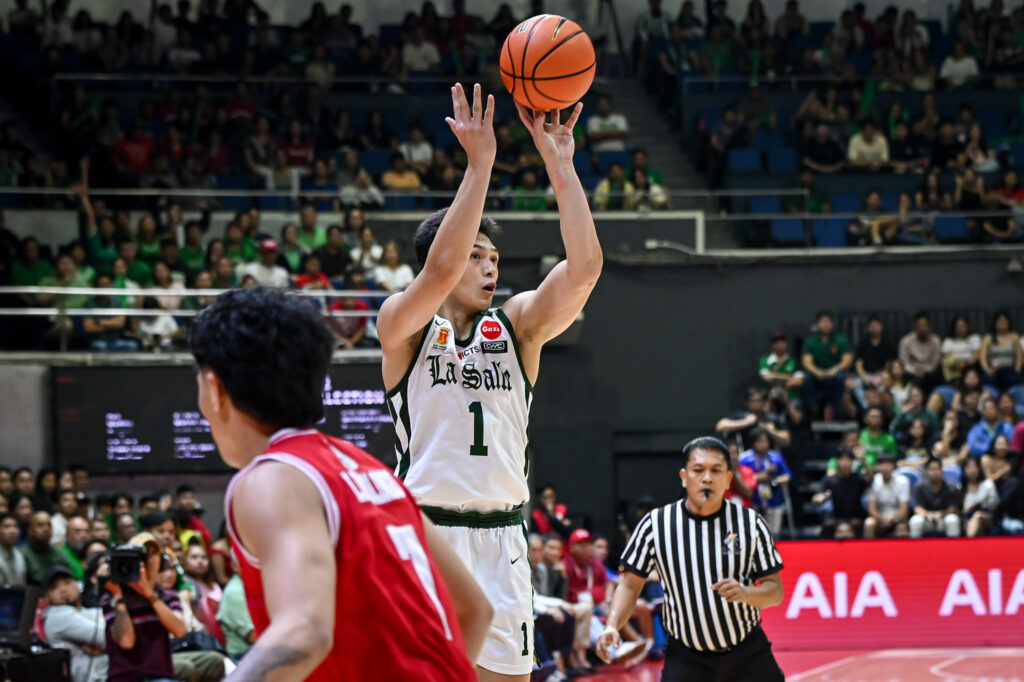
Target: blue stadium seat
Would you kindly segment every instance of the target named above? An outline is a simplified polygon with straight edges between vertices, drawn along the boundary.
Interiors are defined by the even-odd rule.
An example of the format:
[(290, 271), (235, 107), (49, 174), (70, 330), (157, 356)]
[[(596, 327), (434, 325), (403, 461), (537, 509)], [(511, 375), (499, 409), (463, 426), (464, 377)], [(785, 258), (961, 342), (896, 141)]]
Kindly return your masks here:
[(777, 196), (752, 196), (749, 202), (749, 209), (750, 213), (759, 214), (772, 214), (781, 212), (781, 199)]
[(944, 402), (944, 410), (949, 409), (952, 401), (956, 393), (956, 388), (949, 385), (940, 385), (935, 388), (934, 392), (941, 396)]
[(789, 148), (782, 148), (767, 152), (768, 170), (772, 173), (795, 173), (799, 167), (799, 157), (796, 150)]
[(855, 194), (838, 194), (832, 197), (832, 208), (835, 213), (855, 213), (860, 211), (862, 207), (863, 201), (859, 195)]
[(404, 111), (384, 111), (383, 115), (385, 127), (389, 128), (400, 140), (405, 141), (408, 137), (408, 122)]
[(962, 216), (937, 216), (934, 222), (933, 232), (937, 240), (944, 243), (949, 242), (962, 242), (968, 240), (969, 234), (966, 219)]
[(814, 240), (815, 246), (826, 248), (834, 248), (847, 246), (847, 240), (846, 235), (849, 222), (845, 219), (839, 218), (818, 218), (813, 220), (812, 225), (812, 233)]
[[(232, 190), (247, 190), (251, 189), (251, 182), (249, 176), (239, 175), (228, 175), (224, 176), (218, 176), (215, 181), (217, 189)], [(244, 210), (250, 208), (253, 202), (251, 197), (226, 194), (216, 197), (225, 210), (236, 211)]]
[(432, 141), (436, 149), (437, 148), (447, 149), (458, 142), (457, 141), (448, 124), (441, 117), (427, 116), (421, 122), (425, 133)]
[(1010, 146), (1010, 156), (1012, 167), (1019, 169), (1024, 168), (1024, 143), (1016, 143)]
[(755, 149), (734, 149), (729, 152), (728, 165), (730, 171), (736, 173), (758, 173), (762, 172), (761, 156), (759, 151)]
[(813, 45), (819, 45), (826, 34), (827, 34), (832, 30), (836, 23), (832, 21), (814, 21), (809, 23), (809, 39)]
[(403, 194), (401, 195), (390, 195), (385, 198), (385, 203), (384, 207), (386, 210), (403, 211), (414, 211), (417, 209), (416, 196)]
[(360, 161), (364, 168), (372, 175), (376, 177), (388, 170), (390, 164), (389, 157), (389, 152), (382, 150), (367, 150), (360, 153)]
[(1013, 386), (1007, 390), (1007, 394), (1011, 395), (1015, 402), (1015, 409), (1018, 415), (1024, 417), (1024, 384), (1018, 384)]
[(628, 170), (630, 163), (630, 156), (629, 151), (603, 151), (598, 153), (599, 161), (599, 173), (606, 174), (611, 164), (617, 162), (623, 166), (624, 171)]
[(911, 491), (923, 478), (922, 473), (916, 469), (909, 467), (901, 467), (896, 469), (895, 473), (902, 475), (910, 482)]
[(943, 479), (955, 487), (959, 486), (961, 479), (961, 472), (960, 468), (954, 465), (947, 465), (943, 467)]
[(779, 130), (757, 130), (754, 134), (754, 145), (758, 150), (765, 151), (777, 150), (785, 146), (784, 138), (782, 134)]
[(594, 171), (594, 166), (591, 152), (586, 150), (579, 150), (574, 153), (573, 162), (576, 171), (580, 176), (592, 174)]
[(882, 206), (884, 210), (894, 212), (898, 211), (899, 199), (899, 195), (894, 192), (884, 192), (882, 195)]
[(600, 176), (591, 174), (580, 176), (581, 183), (585, 191), (591, 192), (595, 189), (597, 185), (602, 179)]
[(804, 220), (797, 218), (780, 218), (771, 220), (771, 237), (773, 241), (779, 244), (787, 244), (804, 245), (806, 242), (806, 234)]

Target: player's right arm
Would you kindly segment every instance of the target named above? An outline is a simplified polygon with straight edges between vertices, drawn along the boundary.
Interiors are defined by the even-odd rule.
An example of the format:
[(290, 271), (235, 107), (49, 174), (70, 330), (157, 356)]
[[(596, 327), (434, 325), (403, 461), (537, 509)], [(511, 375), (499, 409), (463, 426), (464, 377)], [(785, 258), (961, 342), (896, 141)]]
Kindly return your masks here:
[(389, 297), (382, 305), (377, 322), (377, 330), (387, 363), (389, 354), (401, 353), (429, 322), (463, 275), (479, 230), (496, 151), (496, 142), (493, 129), (494, 101), (493, 95), (488, 96), (485, 110), (480, 85), (474, 85), (474, 102), (471, 110), (461, 85), (457, 84), (452, 88), (453, 116), (445, 119), (467, 154), (468, 166), (456, 195), (438, 230), (423, 268), (419, 274), (404, 292)]
[(311, 480), (290, 465), (268, 461), (256, 467), (242, 478), (232, 499), (232, 508), (236, 531), (246, 549), (259, 560), (267, 610), (271, 622), (233, 673), (226, 679), (230, 682), (257, 680), (268, 682), (287, 682), (304, 679), (313, 672), (329, 653), (333, 644), (336, 595), (336, 562), (321, 497)]
[(421, 513), (425, 537), (431, 553), (441, 575), (447, 586), (455, 608), (455, 614), (462, 632), (469, 660), (476, 661), (484, 645), (495, 610), (472, 575), (426, 516)]

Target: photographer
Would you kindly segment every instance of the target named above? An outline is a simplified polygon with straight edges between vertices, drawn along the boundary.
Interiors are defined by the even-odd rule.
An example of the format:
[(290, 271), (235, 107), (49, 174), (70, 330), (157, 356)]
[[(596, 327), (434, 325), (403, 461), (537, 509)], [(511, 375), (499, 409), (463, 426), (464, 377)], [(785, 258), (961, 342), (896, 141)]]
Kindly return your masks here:
[(70, 650), (71, 659), (71, 677), (74, 682), (106, 682), (108, 674), (108, 656), (106, 652), (105, 631), (102, 611), (97, 608), (83, 608), (78, 584), (70, 570), (62, 566), (56, 566), (48, 570), (42, 585), (49, 605), (43, 613), (43, 624), (47, 640), (52, 647)]
[(177, 597), (156, 585), (161, 566), (162, 557), (160, 544), (151, 533), (141, 533), (131, 538), (128, 544), (142, 549), (142, 557), (137, 580), (124, 586), (114, 581), (120, 574), (116, 557), (111, 564), (112, 580), (108, 580), (101, 602), (107, 625), (106, 634), (110, 682), (168, 681), (174, 679), (170, 636), (183, 637), (186, 631)]

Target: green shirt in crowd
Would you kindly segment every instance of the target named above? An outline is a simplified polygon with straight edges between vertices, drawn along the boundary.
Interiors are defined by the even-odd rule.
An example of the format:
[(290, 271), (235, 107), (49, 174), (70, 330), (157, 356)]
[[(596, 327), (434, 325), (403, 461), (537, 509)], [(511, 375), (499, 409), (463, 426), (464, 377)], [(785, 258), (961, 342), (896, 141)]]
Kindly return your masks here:
[(158, 262), (161, 258), (161, 244), (159, 238), (155, 238), (151, 241), (147, 242), (141, 240), (137, 240), (138, 250), (138, 259), (150, 265)]
[(246, 601), (243, 584), (240, 575), (236, 573), (229, 580), (223, 590), (223, 594), (216, 617), (225, 636), (227, 653), (231, 658), (236, 659), (251, 647), (248, 638), (254, 629)]
[(298, 232), (298, 236), (297, 241), (303, 246), (311, 252), (327, 243), (327, 232), (325, 228), (319, 227), (315, 227), (311, 235), (301, 228)]
[(224, 254), (232, 263), (236, 267), (241, 264), (253, 262), (257, 259), (257, 255), (255, 246), (251, 239), (245, 238), (240, 243), (232, 245), (225, 244)]
[(18, 547), (26, 562), (26, 579), (30, 584), (41, 585), (44, 576), (49, 568), (58, 565), (71, 569), (69, 560), (61, 550), (48, 544), (41, 552), (33, 548), (31, 544), (26, 543)]
[(895, 434), (901, 434), (905, 433), (915, 419), (921, 419), (925, 427), (925, 440), (929, 441), (938, 435), (939, 429), (938, 419), (934, 413), (926, 409), (922, 409), (917, 411), (910, 411), (902, 413), (896, 416), (891, 425), (890, 431)]
[(844, 355), (853, 352), (853, 347), (847, 338), (841, 334), (834, 334), (823, 340), (820, 334), (816, 334), (804, 341), (803, 354), (810, 354), (816, 367), (824, 371), (838, 365)]
[(150, 265), (140, 260), (135, 260), (128, 269), (127, 279), (134, 282), (143, 287), (153, 285), (152, 270)]
[(86, 239), (86, 246), (89, 263), (94, 266), (97, 272), (101, 274), (110, 274), (112, 262), (117, 258), (118, 254), (117, 248), (113, 242), (104, 246), (102, 236), (97, 232)]
[(540, 188), (528, 189), (521, 187), (516, 187), (513, 193), (513, 209), (517, 211), (533, 211), (538, 212), (547, 210), (547, 199), (543, 192)]
[[(795, 358), (788, 355), (780, 361), (775, 352), (761, 357), (759, 364), (759, 372), (769, 372), (784, 375), (788, 377), (794, 376), (798, 370)], [(799, 401), (801, 398), (800, 389), (792, 389), (787, 392), (791, 400)]]
[(32, 266), (22, 260), (15, 261), (12, 266), (11, 273), (11, 281), (14, 286), (38, 286), (44, 278), (53, 277), (55, 273), (53, 268), (46, 260), (39, 259)]
[(202, 270), (205, 265), (205, 249), (201, 246), (193, 248), (185, 245), (180, 251), (180, 261), (183, 266), (190, 274), (194, 274)]
[[(65, 308), (81, 308), (85, 306), (91, 297), (85, 294), (67, 294), (58, 296), (53, 305)], [(48, 286), (59, 287), (64, 286), (82, 288), (86, 288), (90, 286), (89, 280), (84, 280), (77, 273), (70, 283), (66, 285), (61, 282), (58, 276), (55, 275), (46, 277), (40, 282), (40, 286)]]
[(66, 543), (61, 549), (67, 560), (74, 578), (79, 581), (83, 580), (84, 576), (84, 567), (81, 561), (73, 550)]

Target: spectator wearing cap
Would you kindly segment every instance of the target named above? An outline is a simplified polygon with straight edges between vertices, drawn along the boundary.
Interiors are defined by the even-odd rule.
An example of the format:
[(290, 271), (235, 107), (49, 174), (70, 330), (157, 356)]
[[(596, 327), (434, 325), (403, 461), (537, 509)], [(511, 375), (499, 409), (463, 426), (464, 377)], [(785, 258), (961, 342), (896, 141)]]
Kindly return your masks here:
[(588, 530), (579, 527), (570, 534), (568, 542), (569, 553), (563, 559), (568, 583), (568, 601), (572, 603), (593, 603), (596, 609), (605, 604), (609, 595), (607, 575), (603, 566), (594, 555), (593, 546), (593, 537)]
[(170, 680), (175, 678), (170, 636), (183, 637), (186, 633), (180, 602), (174, 592), (167, 592), (157, 584), (162, 562), (161, 544), (151, 533), (141, 533), (131, 538), (128, 544), (143, 548), (145, 557), (141, 563), (139, 581), (124, 586), (107, 580), (101, 602), (106, 625), (105, 633), (109, 660), (109, 682), (136, 682), (140, 680)]
[(924, 466), (925, 478), (914, 487), (914, 512), (909, 521), (911, 538), (920, 538), (925, 533), (944, 532), (947, 537), (958, 537), (960, 533), (960, 517), (957, 491), (943, 478), (943, 468), (941, 460), (935, 457), (930, 457)]
[(851, 523), (856, 530), (861, 530), (865, 513), (862, 503), (862, 498), (868, 486), (866, 479), (862, 476), (854, 473), (855, 456), (851, 448), (841, 445), (836, 457), (836, 473), (827, 476), (822, 480), (820, 490), (812, 498), (812, 503), (820, 507), (827, 502), (831, 502), (830, 508), (825, 512), (821, 530), (824, 537), (832, 537), (840, 523)]
[(107, 682), (109, 658), (106, 652), (106, 632), (102, 610), (98, 608), (83, 608), (78, 582), (68, 569), (62, 566), (55, 566), (47, 571), (42, 585), (49, 605), (43, 613), (43, 626), (47, 641), (52, 647), (70, 650), (71, 678), (74, 682)]
[(907, 523), (911, 490), (908, 479), (902, 475), (895, 475), (896, 457), (886, 452), (878, 455), (877, 470), (867, 495), (868, 515), (864, 523), (864, 537), (869, 538), (882, 537), (896, 534), (901, 531), (899, 527)]
[(50, 544), (52, 536), (51, 516), (47, 511), (39, 510), (33, 513), (29, 524), (25, 543), (18, 548), (25, 560), (26, 568), (26, 579), (29, 584), (41, 585), (47, 570), (57, 565), (65, 567), (70, 571), (69, 561), (62, 551)]
[(246, 276), (251, 276), (261, 286), (280, 288), (288, 287), (290, 280), (286, 269), (277, 264), (279, 253), (278, 243), (270, 238), (262, 240), (259, 244), (259, 260), (251, 263), (245, 263), (238, 266), (236, 275), (240, 281)]
[(787, 390), (792, 401), (801, 401), (801, 388), (804, 382), (805, 374), (798, 368), (796, 360), (789, 354), (787, 336), (781, 331), (775, 331), (771, 337), (771, 352), (760, 359), (759, 366), (759, 373), (762, 379), (769, 384), (782, 386)]
[(328, 279), (333, 280), (343, 279), (348, 269), (353, 263), (348, 249), (345, 245), (343, 228), (336, 224), (330, 226), (327, 230), (327, 243), (313, 251), (320, 263), (322, 272)]

